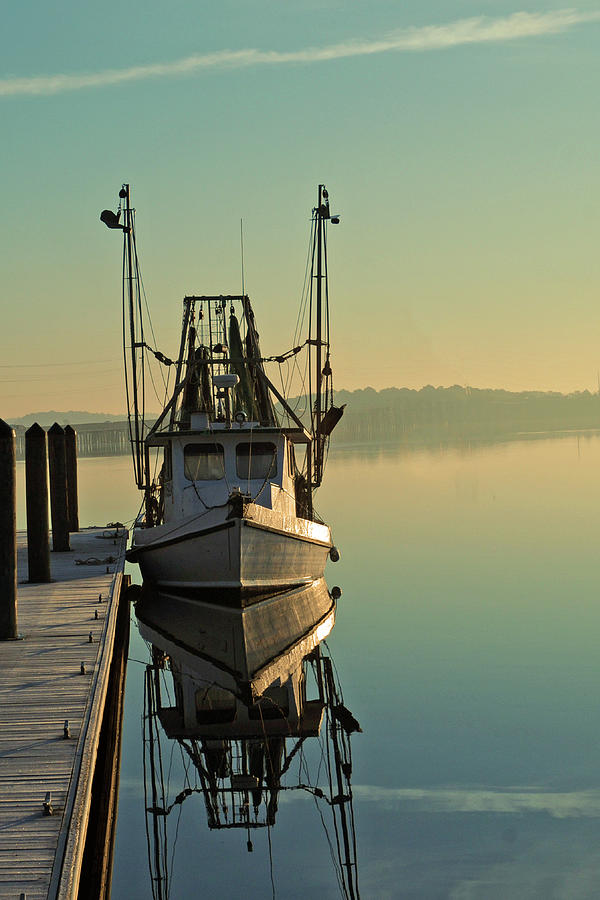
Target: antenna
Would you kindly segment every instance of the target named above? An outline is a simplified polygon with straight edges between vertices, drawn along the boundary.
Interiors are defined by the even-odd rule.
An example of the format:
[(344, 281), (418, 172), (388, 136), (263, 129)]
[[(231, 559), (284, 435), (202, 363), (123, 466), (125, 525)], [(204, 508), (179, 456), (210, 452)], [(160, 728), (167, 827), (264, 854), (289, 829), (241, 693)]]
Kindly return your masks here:
[(243, 230), (243, 217), (240, 220), (240, 238), (241, 260), (241, 292), (242, 296), (245, 296), (245, 284), (244, 261), (244, 253)]

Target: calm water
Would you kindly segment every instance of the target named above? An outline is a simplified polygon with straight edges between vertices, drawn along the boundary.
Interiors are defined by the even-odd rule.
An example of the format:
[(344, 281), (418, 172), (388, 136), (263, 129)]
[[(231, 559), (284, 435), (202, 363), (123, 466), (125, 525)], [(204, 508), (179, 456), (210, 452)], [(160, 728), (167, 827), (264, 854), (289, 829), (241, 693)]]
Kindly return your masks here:
[[(361, 896), (365, 898), (482, 898), (589, 898), (598, 894), (600, 859), (597, 842), (600, 813), (600, 717), (598, 699), (600, 436), (523, 440), (471, 448), (340, 447), (330, 454), (326, 483), (318, 496), (319, 511), (332, 525), (343, 559), (328, 569), (328, 582), (343, 587), (335, 628), (328, 642), (348, 705), (365, 732), (352, 736), (354, 798)], [(327, 837), (316, 804), (305, 792), (283, 794), (274, 828), (254, 836), (254, 853), (247, 853), (245, 832), (209, 832), (202, 796), (193, 795), (172, 814), (169, 849), (172, 898), (340, 897)], [(134, 627), (129, 671), (113, 898), (152, 898), (147, 865), (142, 768), (142, 680), (147, 651)], [(126, 458), (81, 461), (82, 524), (132, 519), (138, 509)], [(185, 786), (185, 770), (175, 748), (164, 760), (172, 798)], [(319, 768), (318, 750), (307, 752), (307, 764)]]

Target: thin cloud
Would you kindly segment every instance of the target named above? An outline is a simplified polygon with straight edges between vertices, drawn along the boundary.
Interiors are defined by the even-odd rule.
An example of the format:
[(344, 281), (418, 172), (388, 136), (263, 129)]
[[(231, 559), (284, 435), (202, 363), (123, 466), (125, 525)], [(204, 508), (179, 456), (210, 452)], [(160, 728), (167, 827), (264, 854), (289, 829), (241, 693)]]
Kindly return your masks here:
[(64, 74), (0, 79), (0, 97), (49, 95), (95, 87), (102, 87), (149, 79), (188, 75), (202, 71), (220, 68), (245, 68), (269, 65), (306, 64), (393, 52), (420, 52), (473, 44), (495, 43), (561, 33), (579, 24), (600, 21), (600, 12), (579, 12), (573, 8), (542, 13), (518, 12), (503, 18), (474, 17), (443, 25), (408, 28), (391, 33), (378, 40), (356, 40), (318, 47), (312, 47), (294, 51), (264, 51), (255, 49), (227, 50), (191, 56), (169, 63), (158, 63), (86, 74)]

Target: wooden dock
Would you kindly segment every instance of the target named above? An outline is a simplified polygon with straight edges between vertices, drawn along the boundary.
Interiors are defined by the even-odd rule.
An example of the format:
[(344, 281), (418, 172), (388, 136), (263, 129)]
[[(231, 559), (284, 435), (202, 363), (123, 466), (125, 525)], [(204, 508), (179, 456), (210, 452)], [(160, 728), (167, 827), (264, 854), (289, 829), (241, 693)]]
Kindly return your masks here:
[(18, 624), (22, 640), (0, 642), (0, 898), (36, 900), (77, 898), (92, 798), (92, 788), (110, 678), (120, 596), (124, 581), (125, 537), (115, 537), (115, 528), (94, 528), (71, 534), (71, 552), (52, 553), (52, 584), (24, 584), (27, 574), (26, 534), (18, 534)]

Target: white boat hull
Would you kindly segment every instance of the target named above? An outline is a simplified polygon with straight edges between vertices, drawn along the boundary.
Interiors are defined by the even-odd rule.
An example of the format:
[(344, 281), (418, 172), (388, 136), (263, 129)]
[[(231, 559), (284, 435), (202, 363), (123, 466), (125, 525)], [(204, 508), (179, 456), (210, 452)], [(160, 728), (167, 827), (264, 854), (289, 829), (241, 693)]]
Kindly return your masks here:
[(332, 546), (330, 531), (326, 525), (279, 514), (269, 509), (251, 503), (242, 516), (214, 521), (199, 529), (197, 519), (182, 525), (175, 532), (164, 527), (137, 530), (134, 534), (134, 544), (127, 558), (139, 563), (144, 580), (160, 590), (178, 590), (184, 596), (190, 596), (196, 591), (226, 589), (232, 596), (243, 595), (250, 604), (252, 596), (312, 583), (323, 576), (328, 554)]

